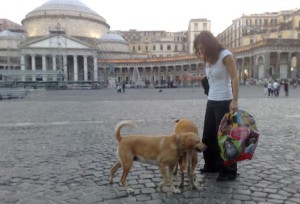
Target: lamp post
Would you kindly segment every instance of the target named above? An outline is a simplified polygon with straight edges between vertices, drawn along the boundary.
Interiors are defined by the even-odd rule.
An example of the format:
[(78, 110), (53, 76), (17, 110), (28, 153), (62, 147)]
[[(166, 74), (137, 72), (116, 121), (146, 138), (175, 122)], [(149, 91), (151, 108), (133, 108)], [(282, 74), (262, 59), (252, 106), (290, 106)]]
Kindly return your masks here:
[(294, 69), (295, 68), (291, 67), (291, 79), (295, 78), (294, 77)]

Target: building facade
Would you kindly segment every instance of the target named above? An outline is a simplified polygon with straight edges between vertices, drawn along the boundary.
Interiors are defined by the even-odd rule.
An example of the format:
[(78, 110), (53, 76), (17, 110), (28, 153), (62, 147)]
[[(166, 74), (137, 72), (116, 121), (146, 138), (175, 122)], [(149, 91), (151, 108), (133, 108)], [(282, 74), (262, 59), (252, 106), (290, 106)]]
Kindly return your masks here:
[(18, 24), (2, 20), (0, 38), (0, 81), (42, 82), (54, 82), (61, 81), (69, 84), (92, 83), (107, 83), (110, 72), (116, 74), (118, 81), (133, 82), (133, 68), (140, 71), (143, 81), (153, 83), (173, 80), (179, 82), (181, 77), (177, 74), (182, 71), (183, 67), (191, 69), (194, 73), (198, 73), (200, 69), (200, 63), (192, 55), (188, 61), (186, 57), (189, 53), (189, 36), (195, 29), (179, 32), (153, 31), (109, 31), (110, 27), (104, 18), (78, 0), (50, 0), (39, 7), (29, 12), (22, 21), (21, 30), (11, 29)]
[[(60, 81), (68, 84), (93, 83), (107, 83), (110, 74), (114, 74), (118, 83), (124, 82), (129, 83), (134, 83), (134, 74), (137, 70), (143, 82), (151, 85), (155, 85), (169, 81), (181, 83), (183, 71), (188, 69), (195, 75), (203, 72), (204, 64), (194, 56), (193, 43), (196, 36), (202, 31), (211, 29), (211, 21), (204, 18), (190, 20), (187, 31), (172, 32), (160, 31), (139, 31), (135, 30), (123, 31), (111, 31), (105, 19), (78, 0), (50, 0), (28, 13), (22, 21), (22, 27), (4, 20), (0, 21), (0, 74), (0, 81), (49, 82), (55, 82)], [(252, 78), (261, 80), (270, 79), (283, 79), (300, 78), (300, 14), (298, 9), (294, 10), (260, 14), (246, 15), (234, 20), (232, 25), (217, 36), (221, 43), (230, 49), (235, 55), (240, 77), (243, 81)]]
[(191, 19), (189, 23), (188, 36), (188, 52), (189, 54), (193, 54), (194, 53), (193, 44), (196, 37), (202, 31), (210, 31), (211, 29), (211, 24), (210, 20), (204, 19)]
[(219, 41), (234, 52), (239, 70), (241, 79), (246, 80), (250, 78), (261, 79), (295, 79), (299, 78), (300, 74), (300, 9), (295, 9), (293, 10), (281, 11), (277, 12), (258, 14), (246, 15), (234, 20), (232, 25), (231, 25), (224, 31), (218, 35)]

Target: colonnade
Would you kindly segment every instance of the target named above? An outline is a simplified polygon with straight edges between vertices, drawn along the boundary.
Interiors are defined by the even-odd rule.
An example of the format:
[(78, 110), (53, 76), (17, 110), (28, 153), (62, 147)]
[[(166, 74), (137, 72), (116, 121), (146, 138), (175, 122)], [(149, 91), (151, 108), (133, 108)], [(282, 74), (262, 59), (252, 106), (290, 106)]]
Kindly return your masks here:
[[(205, 72), (204, 68), (204, 64), (196, 58), (192, 57), (192, 60), (175, 60), (167, 62), (160, 61), (157, 58), (155, 62), (152, 61), (148, 62), (137, 63), (135, 64), (129, 61), (126, 64), (125, 62), (121, 63), (114, 63), (114, 69), (117, 83), (121, 82), (131, 83), (135, 83), (134, 74), (136, 69), (137, 70), (141, 81), (145, 83), (149, 83), (154, 85), (158, 83), (158, 84), (163, 83), (168, 81), (172, 81), (178, 83), (182, 81), (183, 72), (188, 71), (194, 75), (198, 75)], [(105, 64), (99, 64), (99, 69), (101, 70), (105, 69)]]
[[(79, 55), (44, 55), (32, 54), (28, 55), (24, 54), (20, 56), (21, 71), (32, 71), (31, 79), (27, 79), (25, 75), (22, 76), (22, 81), (30, 80), (35, 82), (37, 79), (44, 81), (56, 81), (59, 73), (63, 76), (63, 81), (72, 81), (76, 82), (80, 80), (83, 81), (98, 81), (97, 56)], [(88, 59), (93, 59), (89, 61)], [(92, 67), (92, 70), (89, 69)]]
[(281, 39), (279, 44), (277, 39), (268, 39), (250, 46), (237, 48), (233, 50), (235, 55), (236, 61), (240, 76), (240, 79), (245, 80), (251, 78), (262, 80), (267, 79), (296, 79), (300, 77), (300, 45), (299, 41), (297, 41), (286, 39)]

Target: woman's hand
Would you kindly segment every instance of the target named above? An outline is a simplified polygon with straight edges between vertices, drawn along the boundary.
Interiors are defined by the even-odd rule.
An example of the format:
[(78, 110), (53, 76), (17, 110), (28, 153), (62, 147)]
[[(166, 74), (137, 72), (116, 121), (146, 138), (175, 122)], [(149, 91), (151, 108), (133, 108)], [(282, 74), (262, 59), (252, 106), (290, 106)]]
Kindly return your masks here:
[(183, 80), (186, 81), (191, 81), (192, 79), (192, 75), (188, 72), (184, 72), (183, 75)]
[(202, 81), (205, 77), (207, 75), (202, 74), (199, 76), (194, 76), (191, 74), (187, 72), (184, 72), (183, 75), (183, 80), (186, 81)]
[(238, 110), (238, 102), (234, 100), (232, 100), (230, 104), (230, 111), (235, 112)]

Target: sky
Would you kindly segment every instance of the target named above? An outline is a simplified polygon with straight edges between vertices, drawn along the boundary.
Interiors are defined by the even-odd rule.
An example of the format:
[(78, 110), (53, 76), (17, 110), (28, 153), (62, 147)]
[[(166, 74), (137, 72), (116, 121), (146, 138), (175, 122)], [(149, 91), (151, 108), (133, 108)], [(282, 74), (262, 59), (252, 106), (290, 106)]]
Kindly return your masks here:
[[(163, 30), (169, 32), (183, 31), (188, 30), (188, 24), (191, 19), (205, 18), (211, 21), (211, 32), (216, 36), (232, 24), (232, 21), (244, 15), (259, 14), (267, 12), (276, 12), (284, 10), (296, 9), (300, 9), (300, 0), (209, 0), (205, 1), (201, 0), (152, 0), (150, 1), (140, 0), (80, 0), (80, 1), (103, 17), (110, 26), (110, 30), (118, 30), (127, 31), (130, 29), (135, 29), (139, 31), (144, 31)], [(0, 11), (0, 18), (5, 18), (20, 24), (21, 22), (29, 12), (44, 4), (48, 0), (0, 0), (1, 4)]]

